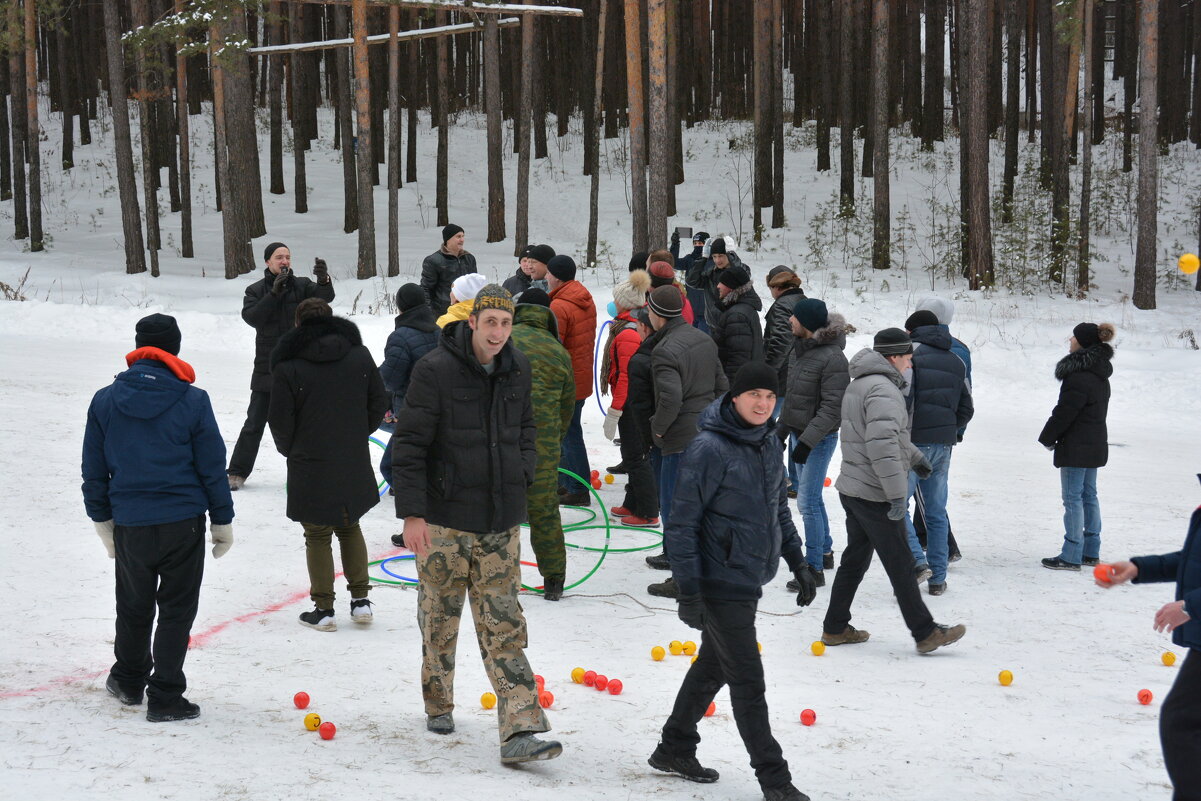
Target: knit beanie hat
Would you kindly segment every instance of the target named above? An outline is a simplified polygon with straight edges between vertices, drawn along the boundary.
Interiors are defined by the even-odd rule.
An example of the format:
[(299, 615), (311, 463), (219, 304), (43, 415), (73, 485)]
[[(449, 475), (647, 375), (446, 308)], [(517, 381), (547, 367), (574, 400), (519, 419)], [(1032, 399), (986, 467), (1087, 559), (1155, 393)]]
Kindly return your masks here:
[(404, 312), (426, 303), (425, 293), (418, 284), (409, 283), (404, 285), (397, 291), (396, 298), (396, 305), (398, 310), (403, 313)]
[(905, 328), (910, 332), (916, 331), (919, 327), (935, 325), (939, 325), (939, 320), (936, 314), (930, 310), (919, 310), (912, 313), (905, 323)]
[(821, 300), (814, 298), (802, 298), (793, 307), (792, 314), (803, 327), (811, 332), (815, 332), (827, 326), (829, 322), (827, 305)]
[(749, 275), (746, 271), (733, 267), (721, 270), (721, 276), (718, 283), (732, 289), (737, 289), (749, 283), (751, 279)]
[(453, 281), (451, 290), (458, 301), (464, 301), (474, 299), (483, 287), (487, 284), (487, 280), (482, 274), (476, 273), (469, 273), (458, 277)]
[(463, 228), (455, 224), (447, 224), (442, 230), (442, 242), (444, 243), (456, 235), (465, 232)]
[(549, 308), (550, 304), (550, 297), (545, 291), (537, 287), (532, 287), (520, 293), (520, 304), (530, 304), (543, 306)]
[(681, 317), (683, 310), (683, 298), (679, 290), (673, 286), (665, 286), (654, 289), (650, 292), (648, 301), (650, 309), (659, 316), (665, 318)]
[(633, 254), (628, 264), (629, 272), (633, 272), (639, 269), (648, 269), (646, 264), (649, 253), (644, 251)]
[(1101, 343), (1100, 333), (1100, 329), (1097, 324), (1084, 322), (1074, 327), (1073, 334), (1082, 349)]
[(546, 263), (548, 272), (561, 281), (570, 281), (575, 279), (577, 268), (573, 259), (569, 256), (560, 254), (553, 257)]
[(692, 239), (693, 242), (706, 242), (710, 238), (710, 234), (708, 232), (700, 231), (693, 234)]
[[(480, 289), (474, 298), (475, 302), (472, 311), (472, 316), (477, 316), (487, 309), (498, 309), (513, 314), (515, 310), (515, 305), (511, 294), (498, 284), (488, 284)], [(527, 290), (523, 295), (528, 294), (530, 290)]]
[(637, 270), (630, 273), (628, 281), (617, 284), (613, 289), (613, 300), (618, 309), (629, 311), (645, 306), (647, 293), (651, 289), (652, 277), (644, 270)]
[(761, 361), (753, 361), (745, 364), (737, 371), (729, 390), (729, 395), (733, 397), (753, 389), (764, 389), (778, 394), (778, 372)]
[(650, 279), (652, 287), (666, 286), (674, 283), (676, 277), (674, 267), (666, 262), (660, 261), (652, 263), (649, 269)]
[(710, 255), (717, 254), (727, 254), (727, 246), (724, 238), (718, 238), (709, 243), (709, 249)]
[(264, 254), (264, 261), (269, 261), (276, 250), (282, 247), (287, 247), (284, 243), (278, 242), (272, 242), (265, 247)]
[(181, 343), (181, 332), (174, 317), (157, 313), (145, 317), (137, 322), (135, 330), (135, 344), (136, 348), (149, 347), (154, 347), (165, 351), (174, 355), (178, 355)]
[(949, 326), (953, 319), (955, 305), (951, 300), (936, 296), (930, 296), (921, 300), (914, 309), (919, 310), (928, 310), (934, 312), (940, 324)]
[(519, 255), (519, 260), (522, 259), (527, 258), (531, 256), (535, 246), (531, 245), (527, 245), (521, 252)]
[(527, 249), (528, 251), (525, 255), (530, 258), (543, 264), (549, 265), (550, 261), (557, 255), (551, 246), (544, 244), (538, 244)]
[(881, 330), (875, 334), (872, 349), (884, 356), (897, 355), (905, 355), (913, 352), (912, 342), (908, 334), (903, 330), (895, 327)]

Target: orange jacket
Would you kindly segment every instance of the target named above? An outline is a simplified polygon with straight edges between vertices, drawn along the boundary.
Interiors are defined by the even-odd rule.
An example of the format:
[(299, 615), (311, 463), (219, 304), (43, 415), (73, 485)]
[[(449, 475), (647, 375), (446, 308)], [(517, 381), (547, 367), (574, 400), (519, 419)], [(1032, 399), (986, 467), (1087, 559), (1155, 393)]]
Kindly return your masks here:
[(557, 320), (559, 337), (571, 357), (576, 389), (576, 401), (590, 397), (593, 390), (593, 369), (597, 314), (591, 293), (579, 282), (571, 279), (550, 293), (551, 302), (550, 307)]

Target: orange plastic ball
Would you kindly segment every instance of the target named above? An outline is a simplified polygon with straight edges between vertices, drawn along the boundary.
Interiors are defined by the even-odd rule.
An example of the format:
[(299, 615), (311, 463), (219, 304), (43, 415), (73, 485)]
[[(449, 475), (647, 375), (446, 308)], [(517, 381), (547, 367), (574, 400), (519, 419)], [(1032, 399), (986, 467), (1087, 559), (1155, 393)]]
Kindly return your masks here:
[(545, 680), (543, 676), (536, 673), (534, 678), (536, 686), (541, 690), (545, 684)]
[(612, 474), (606, 474), (603, 481), (607, 484), (613, 484), (615, 479)]
[(585, 672), (582, 683), (586, 686), (594, 686), (595, 680), (597, 676), (595, 671), (590, 670)]
[(695, 654), (697, 650), (697, 646), (695, 642), (691, 641), (685, 641), (682, 646), (682, 653), (685, 655), (691, 655)]
[(1201, 266), (1201, 260), (1196, 254), (1190, 253), (1185, 253), (1180, 256), (1178, 260), (1178, 268), (1184, 273), (1190, 275), (1195, 274)]
[(1153, 699), (1153, 693), (1148, 689), (1141, 689), (1138, 693), (1138, 700), (1141, 705), (1149, 705)]
[(823, 486), (826, 487), (830, 487), (832, 484), (832, 480), (829, 476), (824, 479)]
[(651, 650), (651, 656), (654, 661), (661, 661), (665, 658), (666, 652), (662, 646), (654, 646)]
[(713, 716), (716, 711), (716, 706), (715, 702), (711, 702), (709, 706), (704, 714), (705, 717)]
[(491, 709), (495, 707), (497, 702), (496, 696), (493, 693), (487, 692), (482, 694), (480, 699), (481, 705), (484, 709)]
[(592, 470), (590, 474), (590, 478), (595, 479), (599, 477), (599, 470)]
[(591, 482), (592, 488), (598, 490), (602, 488), (602, 481), (598, 478), (593, 478)]
[(1161, 660), (1164, 665), (1169, 667), (1174, 665), (1176, 661), (1176, 654), (1171, 651), (1165, 651), (1161, 656)]
[(1102, 563), (1096, 565), (1093, 572), (1095, 579), (1102, 582), (1107, 583), (1111, 582), (1115, 573), (1114, 567), (1109, 564)]
[(550, 708), (554, 702), (554, 695), (548, 691), (544, 691), (539, 694), (538, 700), (541, 708)]

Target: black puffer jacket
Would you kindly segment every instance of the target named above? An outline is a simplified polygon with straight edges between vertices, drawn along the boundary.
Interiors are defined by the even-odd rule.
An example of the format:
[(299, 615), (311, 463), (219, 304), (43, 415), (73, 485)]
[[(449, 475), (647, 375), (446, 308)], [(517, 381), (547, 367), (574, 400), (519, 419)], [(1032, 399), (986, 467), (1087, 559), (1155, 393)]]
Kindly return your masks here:
[(739, 368), (750, 361), (763, 361), (763, 338), (762, 325), (759, 313), (762, 308), (762, 302), (749, 283), (731, 291), (720, 301), (720, 316), (716, 325), (711, 325), (711, 334), (718, 347), (721, 364), (728, 381), (732, 382)]
[(668, 455), (682, 452), (697, 434), (697, 417), (716, 397), (728, 389), (728, 383), (722, 370), (716, 344), (709, 335), (687, 324), (681, 316), (670, 319), (643, 344), (650, 343), (654, 388), (655, 411), (651, 420), (652, 442)]
[(435, 319), (445, 314), (450, 302), (451, 287), (455, 279), (463, 275), (477, 272), (475, 256), (464, 250), (456, 257), (441, 249), (423, 259), (420, 285), (425, 292), (428, 303), (433, 311)]
[(437, 345), (439, 330), (428, 305), (419, 305), (396, 317), (394, 330), (389, 336), (386, 344), (384, 361), (380, 368), (381, 376), (387, 389), (392, 395), (391, 407), (394, 412), (403, 407), (413, 367), (417, 361)]
[(782, 556), (793, 571), (804, 565), (801, 543), (792, 519), (779, 438), (773, 435), (775, 423), (769, 419), (763, 426), (749, 426), (737, 416), (730, 399), (724, 396), (711, 403), (700, 416), (699, 433), (684, 453), (677, 479), (670, 522), (664, 534), (673, 575), (681, 594), (728, 599), (756, 599), (762, 596), (761, 587), (773, 579)]
[(781, 426), (810, 448), (814, 447), (825, 437), (839, 430), (843, 397), (850, 381), (848, 361), (844, 352), (846, 344), (846, 321), (841, 314), (829, 313), (827, 326), (816, 330), (808, 340), (792, 336), (793, 346), (789, 358), (789, 381), (779, 419)]
[(911, 441), (915, 444), (956, 444), (960, 432), (964, 431), (974, 412), (970, 387), (966, 375), (966, 366), (960, 357), (951, 351), (954, 341), (943, 325), (930, 325), (917, 327), (910, 336), (915, 344), (912, 375), (910, 381)]
[(764, 361), (771, 367), (777, 370), (780, 388), (786, 388), (789, 365), (789, 359), (795, 337), (792, 331), (791, 324), (792, 311), (797, 302), (806, 296), (800, 287), (787, 290), (777, 298), (767, 312), (763, 336)]
[(348, 520), (354, 523), (379, 501), (368, 438), (383, 418), (389, 399), (370, 352), (362, 344), (360, 333), (351, 321), (335, 317), (311, 318), (281, 337), (271, 356), (272, 382), (268, 421), (278, 451), (287, 458), (287, 517), (296, 521), (321, 525), (341, 526)]
[(1059, 361), (1055, 370), (1055, 377), (1062, 382), (1058, 402), (1039, 437), (1039, 442), (1048, 447), (1054, 447), (1054, 466), (1059, 467), (1073, 467), (1092, 468), (1104, 466), (1107, 462), (1108, 451), (1106, 422), (1110, 390), (1109, 379), (1114, 371), (1111, 362), (1114, 353), (1112, 347), (1106, 343), (1100, 343), (1068, 354)]
[(270, 391), (272, 382), (269, 361), (272, 352), (281, 336), (295, 327), (295, 311), (300, 302), (311, 297), (317, 297), (332, 303), (335, 296), (332, 281), (324, 285), (318, 284), (310, 279), (292, 274), (287, 278), (291, 283), (281, 295), (275, 295), (271, 291), (277, 276), (265, 267), (264, 277), (248, 286), (245, 291), (241, 318), (256, 330), (256, 351), (250, 389), (258, 391)]
[(533, 480), (536, 457), (535, 426), (531, 400), (531, 373), (528, 358), (508, 342), (497, 356), (492, 376), (477, 361), (471, 346), (471, 329), (467, 321), (455, 321), (444, 327), (438, 346), (418, 362), (412, 373), (404, 408), (400, 410), (393, 440), (393, 480), (397, 518), (422, 517), (432, 524), (475, 533), (497, 533), (519, 525), (526, 517), (526, 491)]
[(649, 449), (652, 442), (650, 423), (655, 411), (654, 385), (652, 365), (652, 351), (655, 343), (648, 337), (629, 360), (627, 367), (628, 377), (628, 386), (626, 400), (623, 410), (623, 418), (628, 417), (635, 423), (640, 435), (641, 442), (636, 449), (644, 453)]
[[(690, 287), (703, 290), (705, 294), (704, 320), (711, 329), (718, 324), (721, 313), (720, 296), (717, 286), (723, 272), (716, 268), (712, 258), (696, 257), (686, 271), (686, 284)], [(737, 253), (727, 253), (728, 265), (725, 269), (737, 269), (742, 271), (749, 277), (751, 272), (741, 261)]]

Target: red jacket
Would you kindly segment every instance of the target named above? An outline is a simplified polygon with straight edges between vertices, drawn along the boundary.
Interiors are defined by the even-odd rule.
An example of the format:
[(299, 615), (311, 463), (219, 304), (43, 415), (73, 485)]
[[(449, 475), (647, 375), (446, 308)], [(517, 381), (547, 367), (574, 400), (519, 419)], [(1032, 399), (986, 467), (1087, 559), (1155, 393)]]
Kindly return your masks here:
[(621, 328), (610, 346), (608, 383), (612, 397), (611, 408), (623, 411), (628, 391), (628, 364), (630, 359), (637, 351), (643, 342), (628, 311), (622, 311), (614, 320), (612, 324)]
[(551, 301), (550, 307), (557, 320), (559, 337), (571, 357), (576, 389), (576, 401), (590, 397), (593, 390), (593, 369), (597, 314), (591, 293), (579, 282), (571, 279), (550, 293)]

